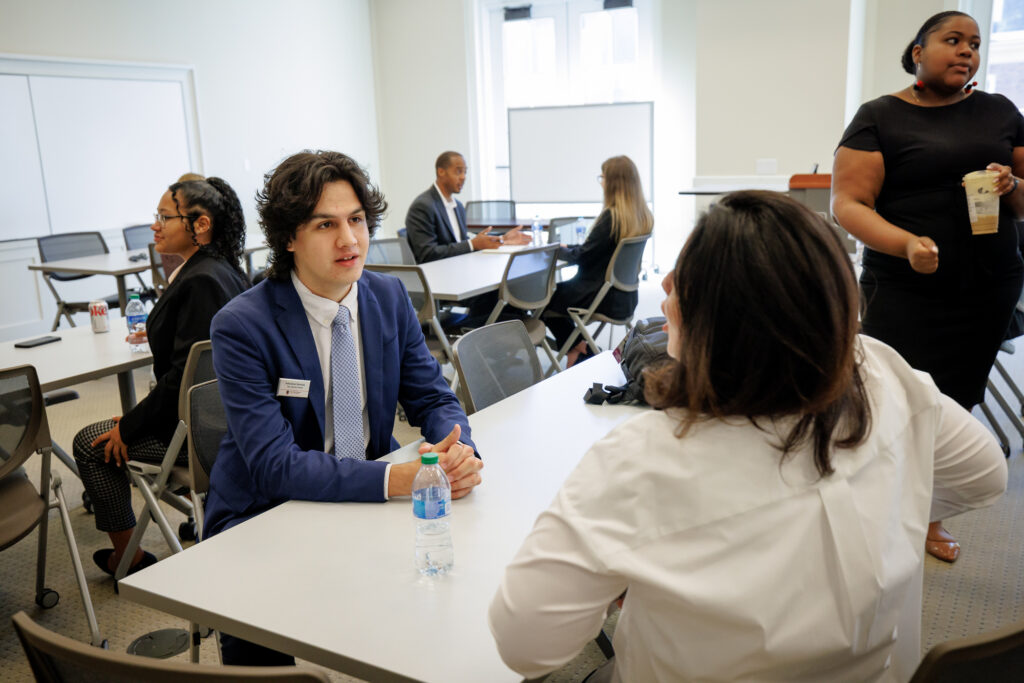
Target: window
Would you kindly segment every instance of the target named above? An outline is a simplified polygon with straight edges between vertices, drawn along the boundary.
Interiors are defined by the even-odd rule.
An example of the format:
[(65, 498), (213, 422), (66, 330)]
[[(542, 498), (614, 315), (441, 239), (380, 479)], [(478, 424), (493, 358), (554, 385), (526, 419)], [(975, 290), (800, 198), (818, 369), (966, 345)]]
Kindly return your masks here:
[(992, 19), (987, 68), (984, 89), (990, 92), (997, 92), (1006, 96), (1020, 108), (1024, 103), (1024, 0), (994, 0), (992, 7)]
[(470, 165), (479, 165), (480, 186), (474, 194), (483, 199), (509, 199), (508, 146), (507, 115), (510, 108), (641, 101), (653, 99), (651, 43), (651, 0), (614, 1), (594, 0), (535, 0), (530, 6), (518, 5), (512, 0), (480, 0), (482, 24), (480, 28), (482, 60), (477, 82), (481, 85), (479, 135), (480, 159), (470, 161)]

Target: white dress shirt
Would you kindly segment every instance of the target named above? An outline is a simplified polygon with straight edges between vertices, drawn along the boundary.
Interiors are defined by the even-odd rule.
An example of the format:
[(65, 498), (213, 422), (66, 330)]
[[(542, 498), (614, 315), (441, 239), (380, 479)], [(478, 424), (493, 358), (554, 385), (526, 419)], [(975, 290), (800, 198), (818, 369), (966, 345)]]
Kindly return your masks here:
[[(457, 204), (454, 197), (446, 198), (444, 194), (435, 181), (434, 186), (440, 196), (442, 201), (445, 206), (451, 231), (455, 242), (459, 242), (463, 241), (461, 234), (456, 210)], [(471, 252), (473, 250), (472, 241), (468, 239)]]
[[(333, 393), (331, 375), (332, 324), (338, 312), (339, 303), (313, 293), (298, 277), (293, 269), (291, 273), (291, 279), (305, 311), (311, 330), (322, 374), (325, 397), (324, 452), (331, 453), (334, 445), (333, 422)], [(358, 305), (358, 283), (354, 283), (347, 295), (339, 302), (350, 310), (351, 317), (350, 328), (354, 343), (359, 370), (360, 404), (362, 416), (364, 449), (368, 446), (370, 435), (368, 413), (366, 407), (365, 372), (359, 330)], [(390, 470), (390, 464), (385, 472), (384, 487), (386, 499)]]
[(599, 630), (610, 602), (629, 588), (614, 636), (616, 663), (613, 681), (907, 681), (919, 662), (924, 542), (929, 521), (993, 503), (1005, 490), (1007, 473), (1004, 456), (986, 429), (883, 343), (862, 336), (863, 369), (872, 412), (871, 432), (863, 444), (833, 453), (834, 475), (819, 477), (807, 445), (782, 463), (777, 445), (794, 420), (762, 421), (762, 431), (743, 418), (696, 423), (682, 440), (674, 435), (678, 422), (670, 413), (650, 411), (621, 425), (588, 452), (534, 528), (509, 567), (489, 610), (490, 625), (505, 663), (530, 679), (564, 666)]

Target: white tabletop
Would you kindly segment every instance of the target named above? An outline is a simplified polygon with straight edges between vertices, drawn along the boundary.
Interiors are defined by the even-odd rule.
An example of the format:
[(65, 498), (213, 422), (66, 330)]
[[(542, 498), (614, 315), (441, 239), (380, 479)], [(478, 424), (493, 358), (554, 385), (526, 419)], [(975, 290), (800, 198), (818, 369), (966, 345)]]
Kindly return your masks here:
[(260, 250), (269, 249), (269, 247), (262, 233), (247, 233), (244, 249), (244, 253), (248, 255)]
[(43, 391), (66, 387), (86, 381), (152, 364), (151, 353), (133, 353), (125, 339), (127, 332), (121, 319), (111, 318), (110, 331), (106, 333), (93, 333), (89, 325), (60, 329), (42, 336), (59, 336), (61, 341), (30, 348), (14, 348), (15, 341), (0, 342), (0, 367), (5, 368), (19, 365), (30, 364), (35, 366)]
[[(456, 565), (449, 575), (436, 580), (421, 578), (413, 567), (414, 525), (408, 497), (382, 504), (289, 502), (120, 581), (121, 596), (289, 653), (368, 680), (397, 680), (493, 682), (522, 680), (501, 662), (486, 622), (486, 611), (506, 566), (535, 522), (589, 446), (619, 423), (642, 410), (634, 407), (585, 405), (581, 397), (592, 382), (622, 383), (622, 375), (610, 353), (605, 353), (469, 417), (474, 439), (484, 461), (484, 483), (466, 498), (454, 502), (451, 522)], [(388, 457), (407, 460), (415, 450), (414, 444)]]
[[(134, 250), (126, 252), (116, 252), (30, 264), (28, 269), (46, 272), (96, 274), (119, 276), (147, 271), (150, 267), (147, 250)], [(143, 255), (145, 258), (134, 261), (129, 260), (130, 256)]]

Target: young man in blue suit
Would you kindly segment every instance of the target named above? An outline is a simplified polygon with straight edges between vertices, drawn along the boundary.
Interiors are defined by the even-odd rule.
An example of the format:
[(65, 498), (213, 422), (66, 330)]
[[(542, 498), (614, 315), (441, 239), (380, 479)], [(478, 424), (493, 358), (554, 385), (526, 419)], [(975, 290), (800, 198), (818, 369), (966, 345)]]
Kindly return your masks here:
[(465, 182), (467, 169), (466, 162), (460, 153), (447, 151), (439, 156), (435, 163), (436, 179), (432, 186), (416, 197), (409, 209), (406, 218), (407, 237), (416, 262), (423, 263), (459, 255), (482, 249), (495, 248), (503, 244), (527, 244), (531, 239), (517, 228), (508, 232), (502, 237), (490, 235), (490, 227), (470, 239), (467, 232), (465, 208), (454, 196), (460, 192)]
[[(376, 460), (399, 446), (391, 435), (397, 402), (401, 402), (410, 423), (420, 427), (427, 442), (420, 451), (438, 450), (452, 486), (453, 499), (464, 496), (480, 483), (481, 461), (475, 456), (466, 416), (425, 344), (421, 328), (403, 285), (397, 279), (363, 270), (370, 238), (387, 204), (355, 161), (337, 152), (304, 152), (288, 158), (271, 173), (257, 199), (262, 226), (271, 252), (267, 279), (226, 306), (215, 316), (211, 330), (215, 367), (229, 428), (212, 472), (206, 510), (206, 536), (211, 536), (287, 500), (381, 502), (392, 496), (409, 494), (419, 462), (391, 465)], [(224, 663), (277, 665), (293, 662), (291, 657), (227, 635), (221, 639)]]

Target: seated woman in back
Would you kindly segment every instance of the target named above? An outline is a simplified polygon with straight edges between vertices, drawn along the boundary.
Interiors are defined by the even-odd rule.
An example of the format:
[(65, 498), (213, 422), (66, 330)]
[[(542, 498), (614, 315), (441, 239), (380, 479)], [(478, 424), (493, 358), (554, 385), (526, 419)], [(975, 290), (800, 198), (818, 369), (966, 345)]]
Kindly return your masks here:
[(505, 663), (530, 679), (566, 664), (599, 631), (610, 603), (626, 592), (614, 637), (616, 656), (593, 680), (654, 681), (683, 680), (775, 681), (908, 680), (919, 659), (924, 538), (929, 521), (993, 503), (1005, 490), (1008, 470), (998, 445), (985, 428), (884, 343), (858, 335), (858, 290), (852, 266), (834, 230), (813, 212), (785, 196), (767, 192), (739, 192), (726, 196), (701, 218), (664, 283), (670, 362), (647, 376), (648, 402), (662, 410), (645, 412), (614, 429), (585, 455), (510, 564), (489, 611), (491, 628)]
[[(135, 526), (126, 461), (135, 459), (158, 464), (162, 460), (178, 422), (178, 398), (186, 360), (193, 343), (210, 339), (210, 325), (214, 314), (233, 297), (249, 287), (240, 265), (245, 239), (244, 215), (236, 193), (223, 179), (199, 177), (172, 184), (160, 199), (152, 228), (157, 253), (180, 256), (185, 262), (169, 276), (171, 281), (147, 318), (147, 332), (157, 382), (149, 394), (125, 415), (89, 425), (75, 435), (73, 450), (84, 486), (92, 500), (98, 530), (107, 532), (114, 548), (97, 550), (93, 557), (99, 568), (113, 576)], [(130, 573), (155, 562), (155, 557), (139, 548), (132, 561)], [(176, 463), (187, 465), (187, 451), (183, 448)]]
[[(554, 335), (559, 349), (568, 341), (575, 327), (566, 310), (571, 307), (588, 308), (604, 283), (607, 268), (618, 243), (623, 239), (648, 234), (653, 229), (653, 217), (645, 202), (637, 168), (629, 157), (619, 156), (606, 160), (602, 165), (599, 179), (603, 187), (604, 201), (602, 210), (583, 244), (561, 249), (558, 257), (578, 266), (577, 274), (569, 280), (558, 284), (555, 292), (543, 316), (545, 324)], [(638, 293), (610, 289), (596, 311), (619, 320), (631, 316), (638, 302)], [(585, 341), (580, 341), (566, 353), (567, 367), (591, 355)]]

